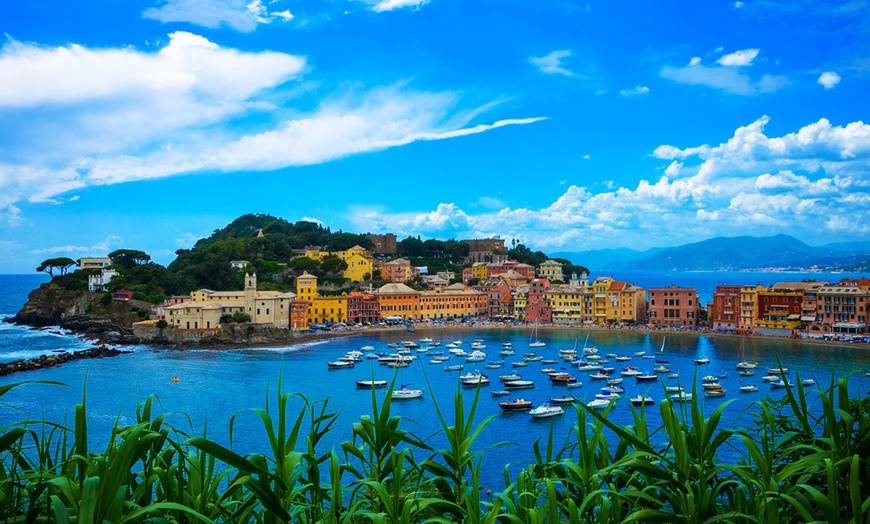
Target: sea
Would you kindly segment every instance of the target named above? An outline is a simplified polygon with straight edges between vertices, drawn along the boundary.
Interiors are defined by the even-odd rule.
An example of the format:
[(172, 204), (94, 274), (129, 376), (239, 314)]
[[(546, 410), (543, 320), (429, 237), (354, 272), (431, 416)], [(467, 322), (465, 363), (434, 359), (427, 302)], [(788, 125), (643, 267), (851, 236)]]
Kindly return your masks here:
[[(136, 406), (153, 394), (158, 412), (169, 413), (168, 422), (189, 435), (206, 436), (241, 453), (268, 452), (267, 436), (259, 417), (251, 410), (268, 407), (274, 411), (279, 381), (284, 392), (294, 393), (291, 412), (298, 413), (308, 403), (324, 403), (339, 416), (323, 447), (339, 450), (342, 442), (352, 439), (351, 424), (372, 412), (372, 390), (356, 389), (355, 380), (385, 379), (424, 392), (422, 398), (392, 401), (392, 414), (402, 417), (402, 427), (436, 448), (445, 447), (438, 412), (452, 425), (455, 395), (461, 395), (467, 412), (479, 393), (474, 422), (486, 424), (473, 449), (484, 454), (482, 477), (485, 489), (503, 490), (505, 467), (511, 476), (534, 461), (533, 445), (539, 441), (543, 450), (551, 430), (557, 447), (577, 441), (577, 419), (572, 408), (567, 408), (565, 415), (550, 419), (533, 419), (525, 412), (503, 413), (497, 403), (508, 398), (525, 398), (537, 405), (568, 394), (588, 403), (606, 384), (558, 359), (556, 364), (529, 363), (526, 367), (513, 367), (529, 349), (531, 331), (527, 328), (489, 327), (418, 327), (415, 332), (403, 331), (370, 333), (285, 347), (234, 349), (173, 349), (143, 345), (121, 348), (130, 352), (113, 358), (73, 361), (57, 367), (0, 377), (0, 385), (24, 382), (0, 397), (0, 428), (26, 420), (71, 424), (76, 404), (85, 403), (90, 435), (89, 444), (95, 451), (105, 450), (112, 426), (135, 423)], [(566, 328), (539, 330), (538, 336), (547, 346), (533, 350), (546, 359), (556, 359), (559, 349), (596, 347), (599, 355), (615, 354), (632, 357), (630, 361), (605, 363), (619, 372), (628, 365), (651, 373), (655, 360), (633, 356), (642, 351), (649, 355), (662, 348), (676, 378), (646, 384), (624, 377), (625, 396), (647, 393), (658, 401), (666, 397), (662, 384), (683, 386), (688, 392), (704, 375), (720, 375), (726, 397), (700, 397), (705, 413), (730, 400), (720, 427), (752, 427), (752, 405), (766, 396), (783, 397), (784, 389), (773, 389), (760, 378), (780, 360), (791, 380), (814, 378), (818, 384), (830, 384), (831, 379), (845, 377), (853, 394), (867, 395), (870, 384), (870, 350), (845, 343), (820, 344), (770, 337), (740, 339), (735, 336)], [(481, 340), (489, 357), (482, 363), (465, 363), (462, 371), (444, 371), (444, 365), (463, 363), (455, 356), (443, 364), (430, 364), (431, 357), (421, 352), (409, 367), (395, 370), (366, 359), (349, 369), (331, 369), (326, 363), (365, 346), (374, 346), (377, 352), (394, 352), (386, 344), (426, 338), (446, 344), (456, 341), (467, 351), (474, 340)], [(93, 347), (93, 343), (58, 328), (34, 329), (0, 322), (0, 363)], [(646, 287), (675, 284), (697, 287), (702, 296), (720, 283), (769, 283), (803, 279), (796, 275), (743, 272), (718, 274), (639, 274), (619, 277)], [(47, 279), (39, 275), (0, 275), (0, 319), (14, 315), (27, 300), (27, 294)], [(510, 397), (492, 397), (492, 391), (503, 388), (498, 376), (515, 372), (534, 382), (534, 388), (514, 391)], [(577, 389), (552, 384), (543, 368), (571, 371), (583, 385)], [(477, 370), (489, 376), (491, 383), (477, 390), (460, 386), (459, 375)], [(740, 377), (735, 367), (742, 348), (746, 359), (760, 362), (756, 377)], [(618, 424), (632, 424), (631, 406), (622, 398), (608, 417)], [(503, 368), (485, 369), (486, 362), (501, 360), (498, 353), (505, 341), (513, 343), (517, 355), (504, 358)], [(661, 423), (658, 406), (645, 409), (653, 429)], [(844, 275), (814, 274), (818, 280), (839, 281)], [(758, 393), (739, 393), (739, 386), (757, 384)], [(387, 390), (375, 390), (375, 401), (382, 403)], [(710, 358), (710, 364), (695, 365), (695, 358)]]

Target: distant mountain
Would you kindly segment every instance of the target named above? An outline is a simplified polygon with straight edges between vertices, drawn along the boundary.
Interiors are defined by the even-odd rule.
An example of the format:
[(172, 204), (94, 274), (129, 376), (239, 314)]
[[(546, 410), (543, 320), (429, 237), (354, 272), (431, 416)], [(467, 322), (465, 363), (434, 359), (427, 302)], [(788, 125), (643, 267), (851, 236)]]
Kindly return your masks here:
[(835, 243), (827, 244), (818, 247), (839, 251), (870, 253), (870, 241), (865, 241), (861, 242), (857, 242)]
[(643, 252), (627, 249), (612, 249), (559, 254), (575, 263), (585, 265), (594, 271), (618, 271), (633, 270), (666, 271), (736, 270), (782, 268), (793, 269), (815, 267), (848, 267), (858, 265), (867, 260), (867, 252), (870, 242), (856, 242), (850, 250), (848, 244), (834, 244), (827, 246), (813, 247), (793, 237), (781, 234), (769, 237), (719, 237), (695, 243), (666, 248), (655, 248)]

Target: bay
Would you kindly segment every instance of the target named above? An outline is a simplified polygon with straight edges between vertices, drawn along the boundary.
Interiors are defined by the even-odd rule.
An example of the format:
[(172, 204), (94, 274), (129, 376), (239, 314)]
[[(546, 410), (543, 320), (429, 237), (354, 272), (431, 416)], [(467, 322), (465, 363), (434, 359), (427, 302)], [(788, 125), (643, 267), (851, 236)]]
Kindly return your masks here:
[[(87, 387), (87, 412), (93, 449), (104, 449), (112, 425), (134, 423), (136, 405), (152, 394), (159, 399), (159, 411), (173, 413), (168, 420), (189, 434), (204, 434), (229, 446), (229, 420), (236, 415), (232, 445), (238, 452), (267, 451), (266, 436), (259, 419), (249, 409), (266, 407), (267, 396), (273, 406), (279, 378), (285, 391), (298, 392), (312, 402), (328, 400), (329, 406), (339, 412), (339, 421), (323, 445), (337, 450), (350, 436), (350, 425), (363, 415), (371, 413), (371, 391), (356, 389), (355, 380), (388, 379), (426, 391), (421, 399), (393, 402), (393, 413), (404, 418), (403, 426), (436, 447), (443, 446), (434, 400), (452, 425), (453, 396), (459, 392), (469, 408), (476, 390), (459, 386), (458, 372), (445, 372), (442, 365), (430, 365), (423, 355), (409, 367), (397, 371), (367, 360), (350, 369), (330, 370), (326, 364), (353, 349), (372, 344), (379, 351), (389, 351), (387, 343), (428, 336), (445, 344), (458, 339), (467, 350), (473, 339), (484, 339), (489, 360), (496, 360), (502, 342), (513, 342), (517, 353), (500, 369), (484, 369), (485, 362), (466, 365), (462, 373), (477, 369), (489, 375), (492, 384), (481, 388), (477, 420), (494, 417), (477, 442), (478, 451), (504, 441), (511, 444), (486, 450), (483, 475), (486, 486), (494, 490), (503, 488), (503, 470), (508, 464), (512, 473), (533, 461), (532, 444), (540, 438), (545, 442), (551, 426), (557, 446), (575, 438), (576, 417), (569, 408), (564, 416), (547, 420), (532, 420), (526, 412), (503, 414), (490, 392), (501, 387), (496, 376), (514, 371), (535, 382), (535, 388), (515, 393), (537, 404), (567, 393), (589, 402), (605, 383), (589, 380), (589, 373), (573, 370), (560, 360), (550, 368), (571, 370), (584, 384), (580, 389), (552, 385), (539, 362), (518, 369), (509, 365), (529, 350), (529, 330), (510, 328), (418, 328), (416, 332), (395, 331), (280, 348), (178, 350), (140, 346), (128, 348), (133, 353), (114, 358), (71, 362), (59, 367), (0, 378), (0, 384), (33, 380), (55, 380), (67, 385), (25, 384), (2, 397), (0, 426), (27, 418), (69, 423)], [(746, 340), (746, 357), (761, 362), (755, 377), (739, 377), (735, 369), (741, 340), (735, 337), (619, 330), (543, 329), (538, 333), (547, 346), (536, 351), (542, 356), (556, 358), (558, 350), (583, 345), (586, 334), (601, 356), (610, 353), (631, 356), (639, 350), (651, 355), (665, 341), (665, 353), (682, 386), (691, 391), (694, 377), (728, 372), (721, 383), (728, 392), (726, 398), (701, 398), (707, 413), (729, 398), (734, 400), (723, 419), (723, 427), (751, 425), (752, 419), (743, 411), (765, 395), (781, 397), (785, 390), (772, 390), (760, 380), (766, 368), (776, 366), (776, 355), (790, 370), (789, 377), (813, 378), (825, 385), (834, 377), (848, 376), (851, 391), (866, 394), (870, 381), (863, 373), (870, 370), (870, 352), (851, 345), (822, 345), (777, 338), (755, 338)], [(37, 330), (0, 323), (0, 359), (7, 361), (61, 349), (74, 350), (91, 346), (87, 342), (58, 330)], [(33, 278), (1, 276), (2, 315), (12, 315), (24, 302)], [(661, 383), (644, 384), (625, 377), (626, 396), (647, 392), (657, 400), (665, 398)], [(621, 424), (631, 424), (631, 406), (622, 399), (609, 419)], [(604, 364), (621, 370), (626, 364), (652, 372), (653, 360), (634, 357), (629, 361)], [(752, 383), (760, 386), (757, 394), (739, 394), (739, 386)], [(647, 410), (653, 428), (660, 423), (657, 405)], [(303, 409), (303, 398), (293, 398), (293, 411)], [(711, 364), (695, 366), (694, 358), (709, 357)], [(386, 391), (376, 390), (375, 397), (382, 402)], [(448, 363), (460, 363), (455, 356)]]

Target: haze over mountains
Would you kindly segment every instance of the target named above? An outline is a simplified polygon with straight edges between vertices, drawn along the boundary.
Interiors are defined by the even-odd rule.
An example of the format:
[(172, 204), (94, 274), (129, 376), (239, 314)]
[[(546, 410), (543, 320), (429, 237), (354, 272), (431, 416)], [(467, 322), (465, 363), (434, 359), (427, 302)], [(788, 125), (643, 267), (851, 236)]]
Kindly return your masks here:
[(768, 237), (719, 237), (685, 245), (639, 251), (625, 248), (572, 252), (556, 252), (550, 256), (565, 258), (588, 267), (594, 272), (605, 271), (686, 271), (800, 269), (859, 271), (870, 269), (870, 242), (828, 244), (821, 246), (811, 246), (789, 235), (780, 234)]

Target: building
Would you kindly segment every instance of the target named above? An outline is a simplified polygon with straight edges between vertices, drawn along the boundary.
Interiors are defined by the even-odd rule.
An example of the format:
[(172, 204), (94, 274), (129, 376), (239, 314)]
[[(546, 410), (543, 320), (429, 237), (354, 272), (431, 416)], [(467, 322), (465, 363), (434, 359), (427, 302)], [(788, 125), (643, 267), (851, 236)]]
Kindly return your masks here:
[(546, 291), (550, 288), (550, 282), (546, 279), (534, 279), (529, 284), (527, 302), (523, 314), (525, 322), (544, 323), (548, 323), (552, 322), (552, 308), (547, 302), (545, 298)]
[(456, 279), (455, 272), (451, 271), (441, 271), (436, 273), (436, 276), (449, 282), (450, 281)]
[(250, 263), (249, 261), (245, 260), (232, 260), (230, 263), (231, 267), (235, 268), (236, 269), (242, 269), (249, 265)]
[(817, 321), (817, 308), (818, 304), (817, 297), (818, 290), (829, 284), (823, 282), (811, 281), (803, 281), (799, 282), (780, 282), (771, 287), (775, 291), (799, 291), (801, 295), (800, 321), (807, 326)]
[(697, 326), (699, 321), (700, 313), (699, 297), (696, 288), (686, 288), (673, 285), (667, 287), (649, 288), (648, 320), (650, 324), (662, 326)]
[(347, 263), (348, 267), (343, 273), (343, 277), (349, 279), (353, 282), (361, 282), (371, 279), (373, 271), (373, 258), (371, 253), (367, 250), (358, 245), (343, 251), (336, 252), (335, 255), (342, 259)]
[(484, 316), (488, 313), (489, 307), (487, 295), (479, 291), (467, 287), (458, 283), (437, 290), (421, 292), (419, 296), (420, 306), (420, 319), (469, 318), (474, 318)]
[(378, 289), (376, 293), (380, 306), (380, 316), (382, 320), (392, 321), (413, 320), (418, 319), (420, 315), (420, 299), (421, 293), (413, 289), (402, 283), (388, 283)]
[(564, 279), (562, 269), (562, 264), (559, 263), (553, 260), (548, 260), (538, 266), (538, 278), (546, 278), (551, 281), (557, 280), (562, 282)]
[(107, 257), (84, 257), (78, 260), (79, 269), (100, 269), (109, 267), (112, 263), (111, 259)]
[(870, 292), (867, 287), (860, 287), (856, 285), (841, 285), (825, 285), (820, 287), (817, 292), (817, 319), (809, 328), (809, 332), (818, 333), (868, 334), (868, 307), (870, 307)]
[(765, 288), (760, 285), (745, 285), (741, 287), (740, 298), (740, 316), (739, 327), (745, 330), (750, 330), (754, 328), (755, 321), (758, 317), (758, 311), (757, 304), (759, 291)]
[(355, 291), (348, 294), (348, 322), (357, 324), (360, 323), (377, 323), (380, 319), (380, 307), (377, 296), (372, 293), (366, 293)]
[(397, 247), (397, 238), (395, 234), (388, 233), (379, 235), (375, 234), (366, 234), (366, 237), (374, 243), (373, 252), (379, 254), (395, 254), (398, 252)]
[(512, 292), (513, 298), (514, 318), (518, 320), (524, 320), (525, 316), (525, 312), (528, 302), (528, 297), (529, 285), (526, 284), (515, 287)]
[(605, 317), (608, 321), (623, 324), (644, 323), (647, 319), (647, 311), (646, 290), (636, 285), (618, 281), (611, 281), (606, 296), (606, 304)]
[(708, 320), (713, 327), (717, 329), (734, 329), (740, 326), (740, 304), (741, 290), (742, 286), (738, 285), (731, 285), (719, 284), (714, 291), (712, 305), (708, 312)]
[(597, 324), (603, 324), (607, 323), (608, 317), (608, 291), (611, 284), (614, 280), (612, 277), (597, 277), (592, 285), (593, 289), (593, 321)]
[(419, 274), (418, 270), (406, 259), (401, 258), (387, 262), (376, 262), (377, 267), (381, 270), (381, 277), (384, 281), (392, 283), (403, 283), (412, 279)]
[(112, 293), (112, 300), (122, 302), (127, 302), (133, 299), (134, 295), (134, 291), (126, 290), (121, 289), (123, 290), (118, 290)]
[(308, 318), (309, 324), (328, 324), (345, 323), (349, 321), (349, 298), (347, 294), (333, 296), (317, 296), (311, 299), (308, 314)]
[(462, 282), (463, 284), (467, 284), (473, 278), (473, 268), (469, 267), (463, 269), (462, 274)]
[(466, 259), (466, 263), (474, 263), (478, 262), (489, 263), (496, 263), (508, 260), (507, 250), (505, 248), (503, 239), (497, 239), (479, 239), (461, 240), (460, 242), (469, 245), (469, 253)]
[(427, 288), (434, 290), (435, 289), (441, 289), (445, 288), (451, 283), (447, 280), (435, 275), (423, 275), (423, 281)]
[(113, 277), (118, 275), (118, 272), (113, 269), (108, 269), (104, 268), (98, 273), (88, 275), (88, 290), (91, 292), (97, 292), (106, 291), (109, 283)]
[(501, 304), (505, 298), (511, 296), (511, 289), (504, 280), (494, 279), (480, 283), (473, 288), (487, 295), (488, 303), (488, 311), (487, 316), (491, 318), (496, 318), (502, 316), (501, 309)]
[(758, 290), (757, 298), (757, 317), (754, 323), (754, 327), (781, 330), (793, 330), (801, 327), (801, 307), (803, 292), (792, 288), (783, 288), (777, 289), (771, 287)]
[(306, 272), (302, 275), (297, 277), (295, 282), (296, 286), (296, 291), (297, 297), (301, 300), (305, 300), (309, 302), (315, 297), (318, 296), (317, 287), (317, 277)]
[(476, 278), (480, 281), (484, 281), (490, 278), (489, 264), (482, 262), (472, 263), (471, 271), (472, 273), (472, 278)]
[(585, 312), (586, 303), (585, 290), (567, 285), (555, 285), (546, 290), (544, 294), (545, 299), (551, 310), (552, 320), (553, 324), (581, 325), (586, 319)]

